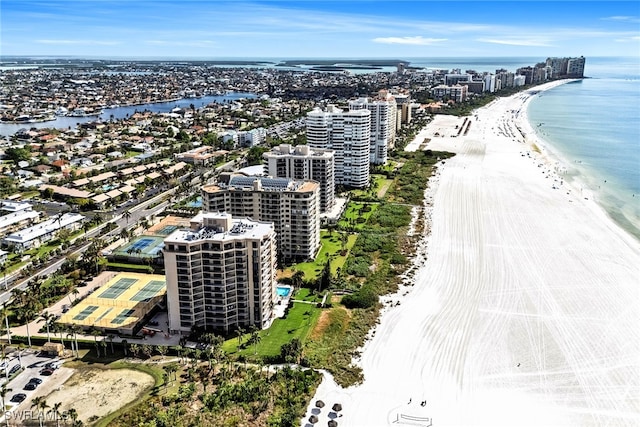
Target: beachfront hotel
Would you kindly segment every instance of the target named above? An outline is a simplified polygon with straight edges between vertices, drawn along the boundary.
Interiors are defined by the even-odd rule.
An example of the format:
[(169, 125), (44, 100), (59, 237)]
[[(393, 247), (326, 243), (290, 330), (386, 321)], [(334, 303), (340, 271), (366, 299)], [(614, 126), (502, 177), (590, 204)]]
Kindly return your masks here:
[(335, 154), (332, 150), (315, 148), (306, 145), (292, 146), (288, 144), (281, 144), (263, 154), (265, 175), (280, 178), (288, 178), (302, 180), (313, 180), (319, 183), (320, 189), (320, 212), (324, 213), (331, 210), (335, 202)]
[(269, 178), (228, 173), (222, 173), (216, 184), (204, 186), (201, 190), (204, 212), (227, 212), (236, 217), (246, 217), (258, 221), (272, 222), (276, 231), (279, 255), (286, 259), (305, 260), (314, 259), (320, 246), (319, 188), (318, 182), (295, 180), (288, 178)]
[(397, 115), (397, 105), (393, 96), (386, 91), (382, 90), (376, 98), (360, 98), (349, 102), (349, 111), (367, 110), (371, 112), (370, 137), (370, 163), (378, 165), (387, 163), (388, 157), (388, 149), (394, 147)]
[(335, 151), (335, 184), (356, 188), (366, 188), (369, 184), (371, 113), (368, 109), (355, 110), (346, 112), (333, 105), (328, 105), (324, 110), (317, 107), (307, 114), (307, 143), (310, 147), (318, 149), (329, 149)]
[(201, 213), (191, 219), (191, 228), (176, 230), (165, 239), (164, 256), (166, 271), (167, 301), (169, 328), (172, 333), (189, 333), (193, 326), (219, 331), (230, 332), (239, 327), (255, 326), (261, 329), (269, 326), (273, 317), (273, 307), (276, 302), (276, 240), (274, 227), (272, 223), (254, 221), (249, 219), (235, 219), (228, 213)]

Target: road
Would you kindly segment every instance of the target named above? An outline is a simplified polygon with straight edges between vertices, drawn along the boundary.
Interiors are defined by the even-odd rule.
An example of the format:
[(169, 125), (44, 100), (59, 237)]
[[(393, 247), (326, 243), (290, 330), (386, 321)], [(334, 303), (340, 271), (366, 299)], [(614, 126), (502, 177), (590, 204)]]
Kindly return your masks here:
[[(14, 289), (25, 289), (31, 279), (39, 277), (48, 277), (60, 268), (65, 261), (67, 257), (75, 255), (81, 257), (90, 245), (93, 238), (100, 236), (105, 239), (117, 238), (123, 228), (132, 228), (141, 218), (149, 218), (162, 212), (170, 203), (166, 201), (160, 201), (175, 194), (177, 188), (171, 188), (129, 209), (130, 217), (125, 219), (122, 214), (124, 209), (112, 219), (89, 231), (76, 238), (72, 243), (72, 247), (70, 251), (63, 255), (51, 260), (28, 278), (20, 279), (20, 272), (15, 272), (6, 276), (5, 288), (0, 293), (0, 305), (11, 300), (11, 294)], [(116, 225), (111, 231), (103, 235), (101, 234), (103, 230), (110, 222)], [(75, 244), (75, 242), (80, 241), (84, 236), (87, 240), (82, 243)], [(150, 208), (148, 208), (156, 203), (158, 204)]]

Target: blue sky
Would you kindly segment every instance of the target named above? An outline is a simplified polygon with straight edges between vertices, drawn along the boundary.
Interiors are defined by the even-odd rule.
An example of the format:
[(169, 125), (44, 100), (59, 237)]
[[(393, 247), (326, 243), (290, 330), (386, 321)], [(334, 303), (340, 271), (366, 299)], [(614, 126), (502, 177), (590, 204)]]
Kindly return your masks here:
[(0, 55), (51, 55), (97, 57), (174, 57), (197, 58), (264, 57), (290, 58), (311, 57), (372, 57), (391, 58), (476, 56), (483, 57), (508, 56), (640, 56), (640, 2), (579, 1), (565, 2), (543, 1), (527, 2), (393, 1), (260, 1), (174, 0), (170, 1), (132, 0), (119, 1), (99, 0), (0, 0)]

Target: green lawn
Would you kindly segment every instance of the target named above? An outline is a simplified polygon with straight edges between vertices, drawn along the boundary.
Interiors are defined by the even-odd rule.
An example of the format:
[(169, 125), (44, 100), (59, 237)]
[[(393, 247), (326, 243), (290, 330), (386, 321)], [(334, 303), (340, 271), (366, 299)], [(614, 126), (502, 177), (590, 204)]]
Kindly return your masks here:
[(299, 300), (313, 302), (317, 303), (321, 302), (322, 298), (322, 297), (316, 294), (312, 293), (312, 289), (308, 288), (301, 288), (296, 291), (296, 292), (293, 297), (294, 300)]
[(376, 198), (376, 194), (379, 189), (387, 182), (392, 180), (387, 179), (385, 175), (377, 174), (371, 174), (370, 176), (373, 181), (373, 185), (368, 188), (364, 189), (356, 189), (350, 190), (350, 192), (354, 198)]
[[(257, 347), (257, 355), (262, 356), (276, 356), (280, 354), (280, 347), (284, 344), (290, 342), (293, 338), (297, 338), (304, 342), (316, 323), (322, 311), (313, 304), (301, 303), (295, 303), (289, 311), (286, 318), (280, 318), (275, 320), (270, 328), (259, 332), (261, 340)], [(242, 354), (248, 356), (253, 356), (256, 348), (252, 345), (242, 349), (238, 349), (238, 339), (234, 337), (225, 341), (223, 345), (223, 350), (231, 354)], [(244, 343), (248, 341), (250, 334), (244, 334), (242, 342)]]
[(363, 229), (368, 219), (378, 207), (378, 203), (350, 202), (338, 223), (339, 227), (348, 229), (350, 228), (360, 232)]
[(331, 258), (331, 268), (332, 274), (336, 274), (338, 268), (342, 268), (348, 256), (349, 251), (353, 246), (357, 238), (357, 234), (348, 234), (345, 250), (348, 252), (343, 256), (339, 254), (342, 248), (342, 237), (345, 233), (334, 231), (330, 236), (328, 231), (323, 230), (321, 233), (321, 248), (314, 262), (309, 262), (299, 263), (291, 267), (292, 270), (298, 270), (304, 272), (306, 280), (315, 280), (322, 270), (328, 258)]

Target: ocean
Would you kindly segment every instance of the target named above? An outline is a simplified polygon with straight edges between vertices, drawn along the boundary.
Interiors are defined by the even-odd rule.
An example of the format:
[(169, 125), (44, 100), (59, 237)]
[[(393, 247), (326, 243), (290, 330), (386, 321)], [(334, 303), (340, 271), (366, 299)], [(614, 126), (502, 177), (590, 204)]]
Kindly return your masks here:
[(585, 72), (590, 78), (563, 85), (542, 93), (532, 100), (528, 108), (528, 119), (540, 138), (544, 140), (551, 150), (561, 157), (568, 169), (567, 180), (577, 180), (582, 188), (596, 200), (619, 225), (640, 240), (640, 63), (636, 60), (613, 58), (597, 58), (590, 69), (588, 57)]

